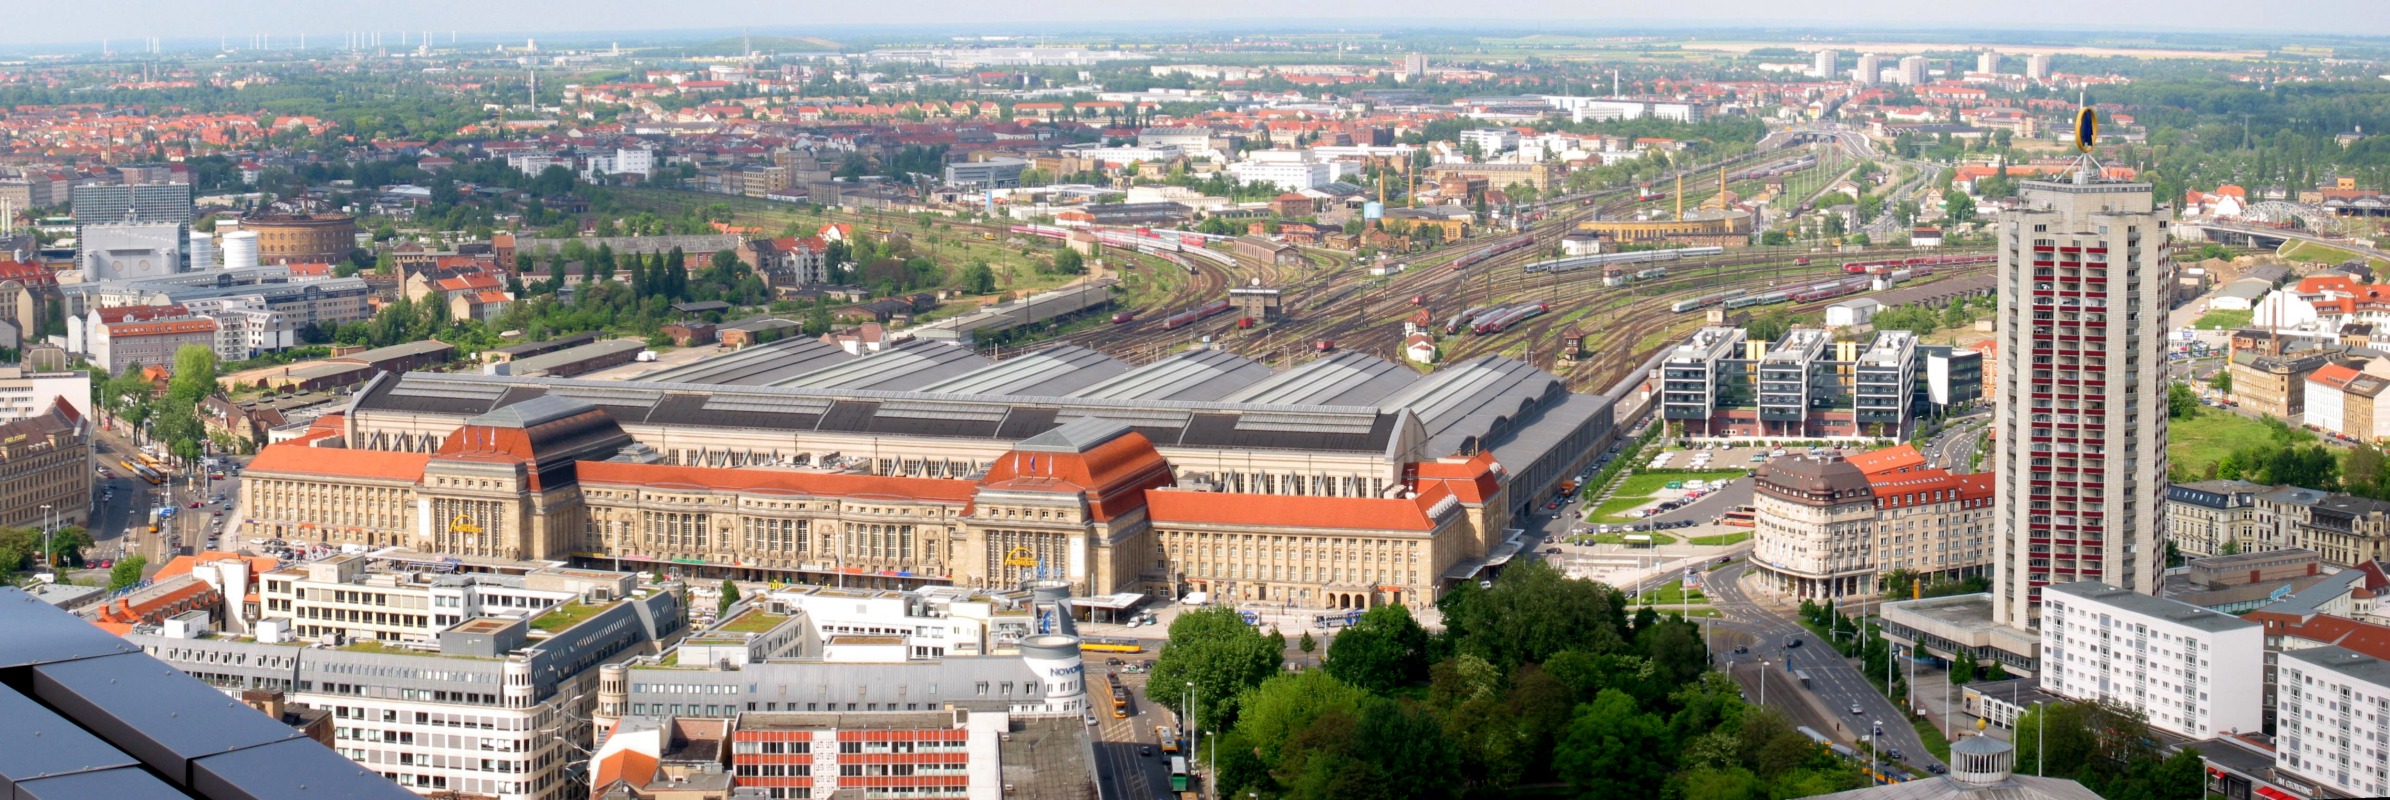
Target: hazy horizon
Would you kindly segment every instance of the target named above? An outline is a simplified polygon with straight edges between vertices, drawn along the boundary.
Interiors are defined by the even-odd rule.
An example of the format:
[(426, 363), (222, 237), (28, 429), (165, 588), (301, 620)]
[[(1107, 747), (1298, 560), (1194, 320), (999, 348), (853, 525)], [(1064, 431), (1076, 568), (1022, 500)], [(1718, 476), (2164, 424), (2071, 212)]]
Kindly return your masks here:
[(963, 34), (1132, 32), (1153, 25), (1212, 30), (1418, 30), (1526, 27), (1561, 33), (1602, 33), (1605, 26), (1618, 30), (1776, 28), (1789, 35), (1888, 31), (2114, 31), (2121, 39), (2137, 34), (2219, 33), (2390, 36), (2390, 15), (2379, 0), (2296, 0), (2278, 5), (2219, 0), (2128, 0), (2107, 4), (2029, 0), (1990, 5), (1962, 5), (1904, 0), (1719, 0), (1667, 9), (1667, 16), (1654, 16), (1654, 5), (1605, 0), (1571, 3), (1513, 1), (1463, 6), (1419, 0), (1328, 0), (1287, 16), (1281, 3), (1229, 0), (1199, 5), (1058, 0), (1026, 6), (933, 0), (891, 7), (857, 4), (777, 3), (737, 0), (671, 7), (671, 16), (658, 16), (656, 5), (625, 0), (519, 0), (497, 3), (426, 0), (417, 4), (263, 2), (215, 5), (149, 0), (104, 0), (96, 4), (43, 4), (17, 10), (0, 35), (0, 44), (82, 49), (107, 39), (127, 43), (151, 37), (173, 42), (231, 36), (236, 46), (255, 34), (269, 34), (278, 48), (294, 45), (302, 33), (314, 48), (337, 47), (349, 31), (382, 31), (385, 45), (395, 47), (400, 30), (483, 39), (511, 36), (581, 37), (628, 33), (681, 39), (745, 27), (763, 35), (812, 35), (869, 26)]

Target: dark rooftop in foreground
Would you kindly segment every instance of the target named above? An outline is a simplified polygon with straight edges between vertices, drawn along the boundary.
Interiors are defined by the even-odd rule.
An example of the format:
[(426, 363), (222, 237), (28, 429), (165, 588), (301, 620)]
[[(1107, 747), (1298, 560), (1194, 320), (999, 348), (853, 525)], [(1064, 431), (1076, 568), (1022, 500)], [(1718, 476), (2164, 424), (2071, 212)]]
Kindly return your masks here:
[(143, 652), (131, 644), (14, 588), (0, 588), (0, 721), (0, 796), (19, 798), (207, 798), (211, 800), (251, 800), (380, 798), (410, 800), (416, 795)]

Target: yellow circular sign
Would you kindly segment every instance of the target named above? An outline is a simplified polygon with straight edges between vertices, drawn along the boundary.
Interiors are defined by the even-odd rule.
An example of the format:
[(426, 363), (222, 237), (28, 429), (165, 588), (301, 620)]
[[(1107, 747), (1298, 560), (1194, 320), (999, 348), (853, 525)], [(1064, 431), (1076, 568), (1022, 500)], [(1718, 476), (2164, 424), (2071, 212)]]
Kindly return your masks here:
[(1003, 563), (1007, 566), (1018, 567), (1034, 567), (1039, 564), (1032, 550), (1024, 546), (1018, 546), (1009, 551)]
[(2079, 110), (2076, 122), (2075, 145), (2081, 153), (2090, 153), (2095, 147), (2098, 122), (2097, 114), (2093, 108), (2086, 107)]
[(484, 530), (474, 522), (468, 515), (460, 513), (453, 517), (448, 526), (448, 530), (453, 533), (478, 534)]

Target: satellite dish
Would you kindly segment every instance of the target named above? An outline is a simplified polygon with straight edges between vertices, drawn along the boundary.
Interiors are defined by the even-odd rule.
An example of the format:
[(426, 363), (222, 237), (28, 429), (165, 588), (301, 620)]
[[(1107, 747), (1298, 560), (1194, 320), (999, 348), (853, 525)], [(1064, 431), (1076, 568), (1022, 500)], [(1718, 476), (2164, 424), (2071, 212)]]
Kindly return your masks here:
[(2093, 151), (2096, 142), (2097, 124), (2097, 115), (2095, 109), (2088, 107), (2079, 109), (2075, 130), (2075, 145), (2079, 151), (2087, 154)]

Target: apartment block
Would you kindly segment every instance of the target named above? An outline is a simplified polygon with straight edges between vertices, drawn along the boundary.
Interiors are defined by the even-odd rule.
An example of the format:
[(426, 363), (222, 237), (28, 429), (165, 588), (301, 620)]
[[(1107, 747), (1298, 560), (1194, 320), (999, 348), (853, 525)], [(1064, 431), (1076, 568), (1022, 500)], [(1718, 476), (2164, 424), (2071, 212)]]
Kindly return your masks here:
[(2262, 685), (2264, 652), (2263, 626), (2234, 616), (2091, 581), (2046, 586), (2041, 615), (2041, 685), (2051, 693), (2078, 700), (2095, 700), (2118, 704), (2143, 714), (2153, 728), (2195, 739), (2262, 729), (2262, 697), (2250, 688)]
[(1710, 327), (1701, 329), (1667, 353), (1659, 374), (1662, 417), (1681, 427), (1685, 435), (1699, 437), (1813, 439), (1822, 438), (1905, 438), (1915, 417), (1933, 407), (1977, 398), (1969, 377), (1981, 362), (1973, 357), (1954, 359), (1949, 349), (1920, 347), (1913, 333), (1885, 331), (1866, 342), (1835, 341), (1828, 330), (1795, 327), (1776, 343), (1753, 340), (1739, 328)]
[(2390, 662), (2336, 646), (2282, 652), (2279, 659), (2277, 746), (2276, 770), (2311, 783), (2319, 796), (2374, 797), (2390, 795)]

